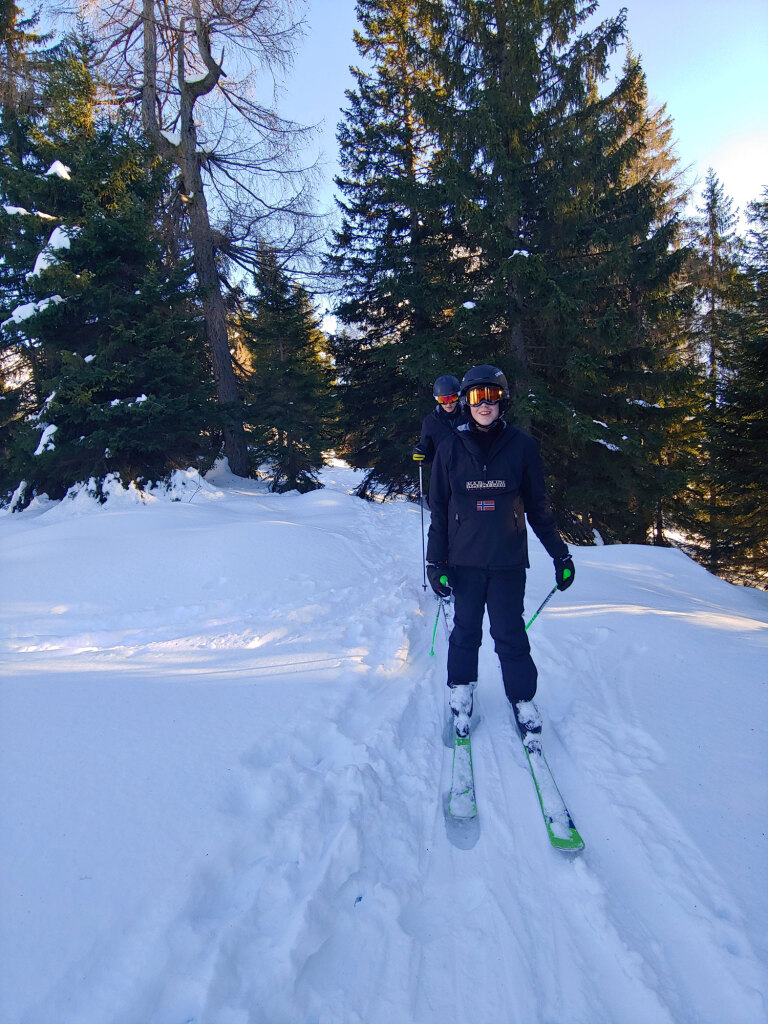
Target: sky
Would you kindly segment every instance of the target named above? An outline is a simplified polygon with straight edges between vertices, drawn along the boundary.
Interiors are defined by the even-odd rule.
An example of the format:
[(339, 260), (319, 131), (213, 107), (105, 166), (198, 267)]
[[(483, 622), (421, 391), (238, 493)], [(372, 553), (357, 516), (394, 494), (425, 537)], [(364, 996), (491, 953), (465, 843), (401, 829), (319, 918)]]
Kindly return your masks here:
[[(750, 200), (758, 198), (768, 182), (768, 0), (636, 0), (627, 4), (629, 38), (645, 69), (651, 100), (665, 104), (674, 124), (680, 166), (689, 169), (688, 181), (702, 183), (708, 168), (713, 167), (729, 196), (742, 211)], [(281, 105), (282, 113), (305, 124), (320, 124), (325, 180), (320, 194), (324, 204), (331, 205), (332, 178), (337, 169), (335, 131), (345, 103), (344, 91), (353, 84), (348, 65), (359, 62), (352, 36), (356, 21), (354, 0), (306, 0), (306, 36), (298, 50)], [(597, 13), (604, 18), (616, 14), (622, 5), (604, 0)]]

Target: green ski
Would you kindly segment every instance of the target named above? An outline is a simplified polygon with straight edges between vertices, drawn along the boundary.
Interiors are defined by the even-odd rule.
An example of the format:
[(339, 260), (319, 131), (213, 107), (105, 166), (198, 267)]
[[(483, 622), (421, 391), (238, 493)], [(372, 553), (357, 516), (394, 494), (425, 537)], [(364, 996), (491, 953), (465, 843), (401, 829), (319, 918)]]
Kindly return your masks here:
[(527, 733), (523, 744), (551, 844), (556, 849), (567, 852), (579, 853), (584, 847), (584, 842), (576, 828), (572, 818), (556, 784), (542, 750), (539, 736), (533, 733)]
[(470, 733), (463, 737), (458, 736), (454, 730), (454, 741), (452, 775), (451, 787), (448, 805), (448, 810), (451, 817), (457, 819), (470, 819), (476, 817), (477, 813), (472, 762)]

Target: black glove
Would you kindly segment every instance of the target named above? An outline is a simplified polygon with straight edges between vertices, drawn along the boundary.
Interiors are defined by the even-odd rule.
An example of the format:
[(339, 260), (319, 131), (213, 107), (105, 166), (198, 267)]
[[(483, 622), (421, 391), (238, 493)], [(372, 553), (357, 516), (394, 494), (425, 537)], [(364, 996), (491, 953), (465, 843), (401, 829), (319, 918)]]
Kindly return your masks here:
[(443, 563), (435, 564), (427, 563), (427, 576), (430, 584), (437, 597), (446, 598), (452, 594), (452, 589), (449, 583), (447, 572), (448, 572), (447, 565)]
[(553, 559), (554, 560), (557, 588), (562, 591), (567, 589), (573, 582), (575, 574), (575, 567), (570, 554)]

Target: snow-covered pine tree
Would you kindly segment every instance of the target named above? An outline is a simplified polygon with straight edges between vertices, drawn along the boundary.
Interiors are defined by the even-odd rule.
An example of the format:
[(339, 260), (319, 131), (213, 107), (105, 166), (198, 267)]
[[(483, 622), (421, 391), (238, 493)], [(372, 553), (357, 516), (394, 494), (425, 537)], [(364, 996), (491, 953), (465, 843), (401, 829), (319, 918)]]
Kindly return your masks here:
[(97, 100), (97, 85), (90, 71), (90, 44), (85, 32), (69, 37), (48, 68), (48, 85), (44, 93), (44, 115), (34, 129), (34, 166), (52, 168), (54, 173), (35, 176), (31, 205), (50, 213), (49, 240), (27, 275), (34, 314), (4, 324), (18, 349), (32, 354), (29, 361), (36, 409), (19, 449), (26, 501), (39, 492), (58, 499), (74, 483), (93, 479), (98, 491), (106, 475), (117, 472), (123, 480), (159, 479), (175, 468), (209, 465), (219, 445), (210, 400), (212, 385), (190, 284), (190, 266), (179, 263), (169, 268), (157, 224), (165, 190), (170, 186), (168, 168), (151, 156), (128, 119), (104, 117)]
[(237, 337), (242, 350), (243, 378), (240, 386), (247, 397), (246, 416), (250, 456), (256, 467), (267, 464), (273, 491), (282, 492), (295, 489), (303, 493), (321, 486), (317, 473), (324, 463), (323, 453), (334, 445), (336, 404), (332, 389), (332, 369), (326, 337), (321, 330), (319, 318), (305, 289), (291, 280), (280, 264), (277, 253), (265, 246), (262, 250), (258, 270), (253, 279), (254, 294), (242, 298), (242, 311), (237, 321)]
[[(37, 161), (30, 136), (42, 107), (42, 66), (52, 39), (38, 31), (40, 13), (25, 17), (18, 4), (12, 0), (0, 6), (0, 196), (0, 325), (10, 318), (14, 311), (26, 305), (32, 295), (26, 276), (51, 233), (51, 219), (44, 206), (36, 208), (30, 200), (46, 170)], [(32, 364), (34, 353), (17, 343), (12, 333), (0, 329), (0, 494), (4, 494), (18, 476), (17, 455), (25, 417), (35, 411)]]

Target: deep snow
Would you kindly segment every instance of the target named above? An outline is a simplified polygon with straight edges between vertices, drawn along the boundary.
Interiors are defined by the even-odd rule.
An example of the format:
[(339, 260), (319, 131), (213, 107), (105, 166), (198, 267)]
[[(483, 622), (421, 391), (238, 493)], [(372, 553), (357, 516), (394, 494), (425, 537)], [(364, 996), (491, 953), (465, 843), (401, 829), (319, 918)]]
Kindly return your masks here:
[[(469, 850), (451, 843), (442, 814), (451, 754), (443, 744), (445, 631), (438, 629), (435, 658), (428, 657), (436, 603), (422, 588), (419, 509), (406, 503), (368, 504), (350, 495), (357, 475), (337, 463), (324, 471), (325, 490), (275, 496), (220, 469), (205, 482), (181, 475), (169, 496), (116, 492), (102, 508), (85, 495), (0, 518), (2, 596), (0, 965), (2, 1024), (606, 1024), (764, 1024), (768, 1017), (768, 859), (766, 853), (768, 690), (768, 594), (722, 583), (678, 551), (622, 546), (577, 549), (575, 586), (554, 599), (531, 628), (547, 756), (587, 847), (572, 860), (549, 848), (529, 774), (508, 714), (490, 637), (483, 644), (473, 748), (480, 828)], [(551, 561), (534, 541), (527, 600), (531, 614), (553, 583)]]

